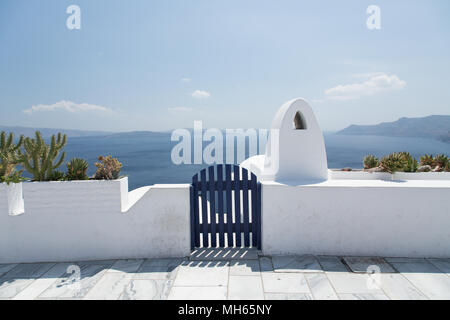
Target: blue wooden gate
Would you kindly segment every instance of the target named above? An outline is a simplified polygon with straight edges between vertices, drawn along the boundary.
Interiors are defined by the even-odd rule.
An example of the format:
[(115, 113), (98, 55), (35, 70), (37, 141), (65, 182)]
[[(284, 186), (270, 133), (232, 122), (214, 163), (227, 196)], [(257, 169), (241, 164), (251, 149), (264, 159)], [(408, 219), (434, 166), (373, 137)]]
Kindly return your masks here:
[(261, 191), (260, 186), (255, 175), (247, 170), (236, 165), (227, 164), (208, 167), (193, 176), (191, 191), (191, 248), (208, 247), (255, 247), (261, 250)]

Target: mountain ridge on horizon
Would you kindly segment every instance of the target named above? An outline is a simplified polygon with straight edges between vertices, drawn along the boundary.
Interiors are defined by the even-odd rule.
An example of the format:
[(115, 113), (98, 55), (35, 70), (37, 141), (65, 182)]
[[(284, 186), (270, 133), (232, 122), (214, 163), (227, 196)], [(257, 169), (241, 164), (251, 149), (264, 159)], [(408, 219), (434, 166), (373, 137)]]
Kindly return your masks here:
[(396, 137), (417, 137), (437, 139), (444, 142), (450, 143), (450, 115), (432, 115), (424, 117), (417, 117), (413, 118), (403, 117), (395, 121), (389, 122), (384, 122), (372, 125), (357, 125), (353, 124), (335, 133), (337, 134), (344, 135), (372, 135)]
[[(392, 122), (382, 122), (378, 124), (370, 125), (360, 125), (352, 124), (341, 130), (335, 131), (324, 131), (341, 135), (372, 135), (396, 137), (417, 137), (437, 139), (450, 144), (450, 115), (431, 115), (424, 117), (416, 117), (412, 118), (404, 117)], [(94, 130), (68, 129), (56, 128), (40, 128), (20, 126), (6, 126), (0, 125), (0, 131), (12, 132), (16, 135), (34, 136), (34, 132), (38, 130), (42, 133), (43, 137), (47, 138), (54, 134), (61, 132), (65, 133), (69, 137), (115, 137), (134, 137), (141, 136), (166, 134), (171, 132), (171, 130), (160, 131), (138, 130), (118, 132)], [(188, 128), (185, 129), (192, 130)]]

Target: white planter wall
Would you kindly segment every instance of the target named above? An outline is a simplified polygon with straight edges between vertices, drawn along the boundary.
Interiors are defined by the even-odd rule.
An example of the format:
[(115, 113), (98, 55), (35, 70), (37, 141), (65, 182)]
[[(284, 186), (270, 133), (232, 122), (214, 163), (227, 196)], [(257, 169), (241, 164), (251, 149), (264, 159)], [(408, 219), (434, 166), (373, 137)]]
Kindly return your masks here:
[(450, 172), (412, 172), (414, 173), (406, 172), (397, 172), (392, 174), (385, 172), (375, 172), (353, 171), (329, 170), (329, 179), (336, 180), (450, 180)]
[(425, 257), (450, 257), (450, 180), (434, 181), (418, 180), (414, 181), (350, 180), (329, 180), (318, 184), (292, 186), (271, 182), (262, 182), (262, 244), (264, 254), (307, 254), (373, 256)]
[[(4, 203), (5, 193), (0, 188), (0, 263), (51, 261), (69, 261), (126, 258), (187, 256), (190, 252), (190, 206), (189, 185), (156, 185), (135, 190), (127, 194), (127, 178), (114, 181), (88, 181), (64, 182), (24, 183), (23, 188), (25, 207), (25, 213), (15, 216), (10, 216)], [(129, 194), (132, 202), (127, 202)]]
[(0, 193), (2, 193), (2, 196), (0, 196), (0, 212), (2, 212), (5, 207), (9, 215), (16, 215), (24, 213), (24, 205), (22, 187), (22, 183), (9, 183), (11, 184), (4, 183), (0, 183)]

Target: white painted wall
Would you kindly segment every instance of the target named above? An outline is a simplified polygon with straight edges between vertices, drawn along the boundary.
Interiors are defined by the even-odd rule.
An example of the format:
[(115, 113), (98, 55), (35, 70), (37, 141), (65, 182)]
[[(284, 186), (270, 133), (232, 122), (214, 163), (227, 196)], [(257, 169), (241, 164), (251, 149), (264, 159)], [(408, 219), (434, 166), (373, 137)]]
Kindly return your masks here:
[(4, 203), (0, 204), (0, 213), (2, 209), (1, 206), (6, 206), (9, 215), (15, 215), (20, 214), (24, 212), (24, 208), (23, 193), (22, 183), (0, 183), (0, 192), (4, 192), (4, 196), (0, 196), (0, 202), (4, 201)]
[(450, 180), (450, 172), (396, 172), (393, 174), (386, 172), (378, 172), (356, 171), (329, 170), (329, 179), (338, 180), (374, 180), (378, 179), (385, 180), (398, 180), (396, 181), (405, 180)]
[(450, 257), (450, 180), (429, 181), (421, 180), (399, 181), (367, 180), (329, 180), (321, 183), (292, 186), (271, 182), (262, 182), (262, 244), (264, 254), (309, 254), (371, 256), (431, 257)]
[(0, 263), (50, 261), (67, 261), (126, 258), (187, 256), (190, 252), (190, 197), (188, 184), (172, 185), (157, 185), (141, 188), (128, 193), (127, 178), (114, 181), (41, 182), (37, 183), (23, 183), (25, 213), (14, 216), (9, 215), (5, 201), (5, 190), (0, 188)]

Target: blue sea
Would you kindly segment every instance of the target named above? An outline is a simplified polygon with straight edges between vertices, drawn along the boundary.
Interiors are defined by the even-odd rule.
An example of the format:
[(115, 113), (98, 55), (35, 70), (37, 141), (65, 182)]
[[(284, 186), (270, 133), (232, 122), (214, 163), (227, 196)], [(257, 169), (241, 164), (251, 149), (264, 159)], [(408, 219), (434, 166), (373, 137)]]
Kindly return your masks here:
[[(66, 146), (67, 160), (76, 157), (84, 158), (90, 163), (89, 176), (95, 172), (94, 163), (99, 155), (111, 155), (118, 158), (123, 164), (122, 174), (129, 176), (129, 186), (130, 190), (143, 186), (161, 183), (189, 183), (194, 174), (207, 165), (174, 165), (171, 160), (171, 150), (177, 143), (170, 140), (170, 133), (160, 133), (149, 135), (124, 135), (97, 137), (76, 137), (69, 138)], [(441, 153), (450, 155), (450, 144), (431, 139), (417, 138), (400, 138), (377, 136), (365, 136), (324, 134), (329, 168), (342, 168), (346, 167), (361, 168), (363, 157), (368, 154), (373, 154), (379, 157), (398, 151), (407, 151), (417, 158), (426, 153), (436, 154)], [(203, 147), (209, 144), (204, 142)]]

